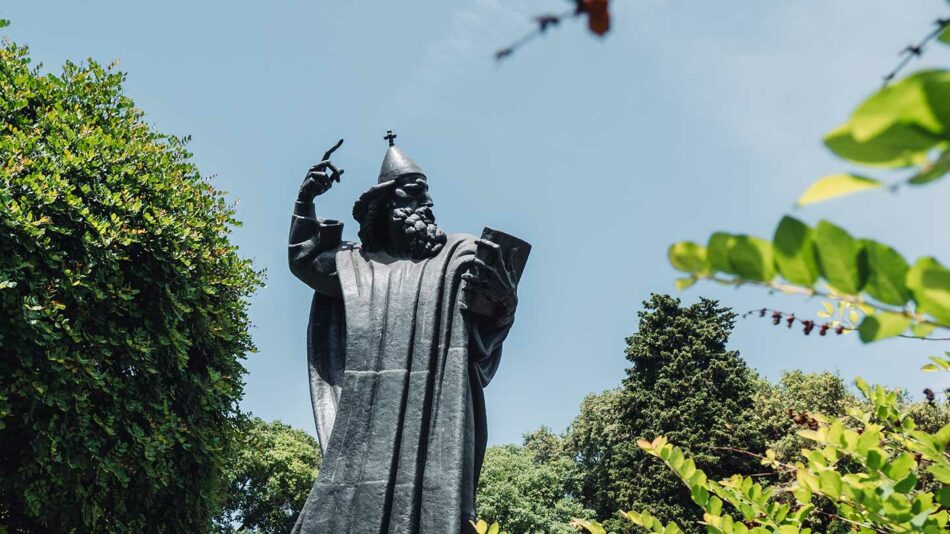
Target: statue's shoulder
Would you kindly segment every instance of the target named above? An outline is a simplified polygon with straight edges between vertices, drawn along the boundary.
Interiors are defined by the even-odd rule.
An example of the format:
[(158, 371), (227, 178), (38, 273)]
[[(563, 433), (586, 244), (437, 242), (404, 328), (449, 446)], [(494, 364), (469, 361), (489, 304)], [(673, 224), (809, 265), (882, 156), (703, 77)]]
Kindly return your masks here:
[(471, 243), (473, 246), (478, 238), (472, 234), (464, 233), (452, 233), (447, 235), (447, 244), (466, 243)]

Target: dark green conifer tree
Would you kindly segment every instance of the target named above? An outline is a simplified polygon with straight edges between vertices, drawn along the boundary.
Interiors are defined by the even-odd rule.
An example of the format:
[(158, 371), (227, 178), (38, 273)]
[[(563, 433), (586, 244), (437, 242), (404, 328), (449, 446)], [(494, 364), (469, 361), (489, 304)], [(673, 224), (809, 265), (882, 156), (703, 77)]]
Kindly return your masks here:
[[(665, 521), (676, 520), (682, 526), (691, 525), (699, 513), (682, 483), (660, 462), (639, 450), (635, 441), (662, 435), (686, 450), (711, 477), (753, 472), (757, 464), (756, 458), (735, 451), (762, 451), (763, 445), (750, 420), (756, 386), (754, 376), (736, 351), (727, 350), (726, 345), (736, 314), (712, 300), (704, 299), (693, 305), (681, 306), (679, 299), (664, 295), (653, 295), (639, 314), (639, 331), (627, 339), (626, 357), (632, 364), (620, 390), (587, 401), (581, 415), (570, 430), (566, 444), (581, 468), (580, 485), (584, 490), (584, 504), (596, 510), (600, 517), (609, 518), (619, 510), (648, 510)], [(609, 521), (614, 529), (621, 530), (629, 523)]]

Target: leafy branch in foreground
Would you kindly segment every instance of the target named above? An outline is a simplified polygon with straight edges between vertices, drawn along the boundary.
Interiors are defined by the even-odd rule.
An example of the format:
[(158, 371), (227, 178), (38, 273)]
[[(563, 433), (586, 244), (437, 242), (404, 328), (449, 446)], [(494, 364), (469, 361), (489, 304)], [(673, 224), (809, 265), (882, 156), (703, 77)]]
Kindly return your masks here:
[(508, 534), (504, 531), (501, 531), (498, 523), (494, 523), (490, 524), (483, 520), (478, 520), (477, 522), (473, 521), (470, 521), (471, 525), (473, 526), (477, 534)]
[[(937, 327), (950, 328), (950, 271), (932, 257), (919, 258), (912, 266), (892, 247), (869, 239), (856, 239), (843, 229), (827, 221), (821, 221), (813, 228), (794, 218), (787, 216), (780, 222), (771, 241), (757, 237), (719, 232), (713, 234), (705, 245), (689, 242), (678, 242), (669, 247), (668, 256), (672, 266), (691, 275), (677, 280), (677, 287), (683, 290), (699, 280), (708, 280), (727, 285), (755, 285), (783, 293), (822, 297), (840, 303), (840, 312), (856, 325), (862, 341), (869, 342), (900, 335), (910, 329), (915, 337), (925, 337)], [(841, 324), (840, 319), (830, 324), (836, 328)]]
[(797, 205), (802, 206), (862, 191), (887, 187), (893, 190), (905, 185), (919, 186), (937, 181), (950, 173), (950, 70), (925, 70), (914, 74), (873, 94), (857, 107), (846, 122), (831, 130), (824, 138), (824, 143), (833, 153), (850, 162), (868, 167), (887, 169), (912, 169), (911, 175), (897, 182), (889, 183), (862, 174), (842, 173), (822, 177), (811, 185), (797, 201)]
[[(950, 439), (950, 423), (932, 434), (918, 429), (914, 418), (900, 409), (898, 393), (878, 386), (871, 387), (859, 378), (855, 383), (866, 399), (868, 408), (849, 408), (848, 418), (838, 419), (811, 414), (818, 423), (816, 430), (801, 430), (798, 434), (814, 443), (813, 448), (802, 450), (803, 460), (793, 465), (780, 464), (771, 450), (762, 461), (764, 465), (793, 471), (796, 479), (787, 486), (762, 486), (751, 477), (736, 475), (718, 482), (709, 479), (681, 449), (670, 444), (662, 437), (638, 441), (638, 446), (649, 454), (662, 460), (690, 490), (692, 499), (704, 512), (702, 523), (710, 533), (810, 533), (804, 526), (810, 515), (823, 513), (814, 505), (816, 497), (834, 504), (834, 518), (849, 525), (854, 532), (906, 532), (935, 533), (945, 532), (950, 514), (950, 456), (946, 453)], [(663, 525), (647, 514), (625, 512), (627, 519), (651, 532), (674, 533), (682, 531), (674, 523)], [(605, 532), (596, 522), (575, 521), (576, 525), (596, 534)]]

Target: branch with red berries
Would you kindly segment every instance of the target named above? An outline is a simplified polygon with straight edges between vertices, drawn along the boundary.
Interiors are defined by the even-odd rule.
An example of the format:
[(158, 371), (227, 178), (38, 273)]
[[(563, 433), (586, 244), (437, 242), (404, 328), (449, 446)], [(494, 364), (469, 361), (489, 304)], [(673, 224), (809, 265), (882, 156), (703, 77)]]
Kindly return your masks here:
[[(857, 325), (847, 324), (837, 320), (824, 322), (796, 317), (795, 314), (767, 308), (762, 308), (743, 313), (740, 317), (745, 318), (752, 316), (764, 317), (768, 316), (774, 325), (779, 325), (783, 323), (790, 329), (797, 324), (802, 325), (802, 331), (807, 337), (817, 328), (819, 336), (825, 336), (830, 332), (839, 335), (857, 331)], [(937, 338), (902, 334), (897, 337), (930, 341), (950, 341), (950, 338)]]
[(825, 336), (830, 330), (837, 335), (841, 335), (847, 332), (851, 332), (857, 330), (852, 326), (847, 326), (838, 322), (824, 322), (820, 323), (810, 319), (797, 318), (794, 314), (766, 308), (762, 308), (757, 310), (752, 310), (742, 314), (742, 319), (755, 315), (759, 317), (770, 317), (774, 325), (778, 325), (783, 323), (790, 329), (797, 324), (803, 325), (802, 331), (805, 335), (809, 335), (817, 328), (820, 336)]
[(535, 28), (508, 46), (497, 50), (494, 55), (495, 59), (500, 61), (510, 56), (517, 50), (535, 38), (545, 33), (550, 28), (559, 26), (561, 22), (569, 18), (575, 18), (586, 16), (589, 30), (596, 35), (601, 36), (605, 35), (610, 27), (610, 18), (608, 6), (609, 0), (572, 0), (575, 5), (572, 9), (560, 14), (545, 14), (534, 17)]

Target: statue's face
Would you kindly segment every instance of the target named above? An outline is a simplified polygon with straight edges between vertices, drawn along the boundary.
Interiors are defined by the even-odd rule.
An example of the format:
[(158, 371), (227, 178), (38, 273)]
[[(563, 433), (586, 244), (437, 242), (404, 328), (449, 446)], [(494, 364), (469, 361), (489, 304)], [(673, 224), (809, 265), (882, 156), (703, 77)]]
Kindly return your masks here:
[(410, 177), (401, 182), (394, 191), (390, 203), (390, 217), (389, 224), (391, 232), (404, 236), (409, 255), (414, 258), (423, 258), (433, 256), (439, 252), (446, 241), (445, 233), (436, 225), (432, 208), (433, 204), (425, 178), (421, 177), (416, 178)]

